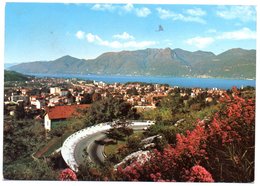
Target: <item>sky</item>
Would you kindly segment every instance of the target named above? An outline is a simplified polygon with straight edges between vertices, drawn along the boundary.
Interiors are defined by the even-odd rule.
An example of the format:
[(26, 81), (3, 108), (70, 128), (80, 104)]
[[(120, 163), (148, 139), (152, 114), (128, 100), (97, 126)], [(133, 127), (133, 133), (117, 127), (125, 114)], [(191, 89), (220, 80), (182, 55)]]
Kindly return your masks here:
[(21, 3), (7, 2), (5, 9), (5, 26), (4, 63), (13, 63), (48, 60), (53, 60), (65, 55), (69, 55), (83, 59), (90, 59), (95, 58), (105, 52), (113, 52), (125, 50), (136, 50), (150, 48), (179, 48), (190, 51), (195, 51), (199, 50), (208, 51), (219, 54), (229, 49), (233, 48), (256, 49), (256, 6), (242, 5), (202, 5), (144, 4), (109, 4), (79, 3), (75, 4), (69, 3)]

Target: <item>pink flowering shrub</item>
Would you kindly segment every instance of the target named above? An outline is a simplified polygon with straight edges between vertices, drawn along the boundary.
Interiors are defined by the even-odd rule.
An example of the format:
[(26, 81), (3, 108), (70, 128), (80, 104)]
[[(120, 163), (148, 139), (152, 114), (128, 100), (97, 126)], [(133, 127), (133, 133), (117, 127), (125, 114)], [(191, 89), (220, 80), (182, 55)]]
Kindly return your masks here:
[(185, 173), (187, 174), (184, 175), (184, 179), (185, 179), (189, 182), (214, 182), (214, 181), (211, 174), (203, 167), (199, 165), (197, 165), (193, 166), (190, 170), (191, 171), (187, 170)]
[(226, 182), (250, 182), (254, 180), (254, 163), (255, 109), (255, 101), (250, 99), (246, 100), (238, 96), (239, 92), (234, 88), (232, 97), (226, 95), (221, 100), (224, 106), (219, 112), (215, 114), (210, 122), (199, 121), (193, 131), (186, 131), (186, 135), (180, 134), (176, 134), (176, 143), (174, 147), (169, 145), (161, 152), (156, 150), (152, 151), (149, 160), (139, 164), (135, 162), (125, 167), (119, 167), (117, 170), (118, 177), (123, 180), (136, 181), (176, 181), (181, 182), (186, 181), (193, 182), (211, 182), (215, 181)]
[(75, 181), (77, 180), (77, 176), (76, 175), (71, 169), (67, 168), (63, 170), (62, 170), (59, 176), (59, 180), (64, 181)]
[(205, 166), (210, 171), (213, 176), (214, 174), (214, 179), (223, 182), (252, 182), (254, 179), (254, 169), (255, 123), (255, 101), (251, 99), (245, 100), (238, 96), (239, 92), (235, 89), (233, 89), (233, 96), (229, 97), (227, 94), (225, 99), (221, 99), (226, 105), (222, 110), (215, 115), (211, 123), (208, 127), (208, 139), (207, 146), (206, 150), (208, 154), (208, 162), (204, 162)]

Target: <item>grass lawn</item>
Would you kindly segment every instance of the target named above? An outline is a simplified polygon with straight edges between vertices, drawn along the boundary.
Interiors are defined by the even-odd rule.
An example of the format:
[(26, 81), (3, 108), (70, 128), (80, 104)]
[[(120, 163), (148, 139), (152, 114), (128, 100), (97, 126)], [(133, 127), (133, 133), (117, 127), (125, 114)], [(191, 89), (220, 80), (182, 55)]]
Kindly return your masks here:
[(60, 137), (56, 138), (55, 139), (55, 143), (49, 147), (49, 149), (42, 155), (44, 156), (48, 156), (52, 154), (55, 150), (60, 148), (61, 147), (63, 143), (67, 138), (68, 137), (73, 133), (71, 132), (69, 132), (64, 134)]
[(52, 139), (41, 149), (37, 152), (35, 154), (36, 157), (47, 156), (51, 155), (55, 150), (60, 148), (65, 140), (74, 132), (68, 132), (64, 134), (60, 137), (56, 137)]
[(117, 144), (115, 144), (105, 145), (104, 152), (108, 157), (109, 155), (117, 153), (118, 149), (122, 147), (126, 144), (126, 141), (118, 141)]
[[(116, 154), (117, 153), (119, 148), (124, 147), (122, 146), (126, 145), (127, 140), (126, 139), (128, 138), (125, 138), (125, 141), (118, 141), (117, 144), (113, 144), (105, 145), (104, 149), (104, 153), (108, 156), (112, 154)], [(143, 131), (134, 131), (134, 133), (130, 136), (141, 136), (143, 135)]]

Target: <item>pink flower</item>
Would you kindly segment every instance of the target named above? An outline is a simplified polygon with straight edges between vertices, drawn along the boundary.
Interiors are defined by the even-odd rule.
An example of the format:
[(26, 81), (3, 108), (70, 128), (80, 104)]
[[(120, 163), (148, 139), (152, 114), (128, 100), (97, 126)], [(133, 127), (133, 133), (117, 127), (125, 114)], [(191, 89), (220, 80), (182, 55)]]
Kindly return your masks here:
[(71, 169), (67, 168), (63, 170), (62, 170), (59, 176), (59, 180), (64, 181), (77, 181), (77, 177), (75, 173), (71, 170)]
[[(135, 161), (128, 167), (122, 169), (122, 167), (118, 167), (118, 174), (126, 180), (155, 181), (179, 181), (202, 182), (214, 182), (211, 173), (206, 170), (203, 166), (207, 167), (211, 167), (210, 172), (211, 170), (213, 175), (217, 180), (218, 176), (217, 170), (218, 166), (213, 163), (220, 160), (214, 160), (215, 154), (219, 156), (218, 152), (214, 149), (220, 149), (223, 151), (225, 146), (235, 142), (241, 142), (246, 143), (252, 141), (253, 135), (249, 135), (255, 130), (251, 127), (255, 125), (255, 103), (251, 100), (247, 101), (237, 96), (230, 97), (225, 94), (224, 103), (225, 103), (221, 110), (214, 115), (211, 121), (206, 123), (202, 121), (198, 121), (196, 127), (192, 130), (184, 132), (180, 134), (176, 134), (176, 144), (166, 146), (162, 152), (157, 150), (150, 151), (149, 161), (145, 161), (141, 164), (135, 165), (136, 161)], [(239, 157), (234, 157), (235, 163), (239, 163)]]
[(214, 181), (211, 174), (203, 167), (199, 165), (194, 165), (196, 166), (193, 166), (190, 170), (188, 175), (186, 175), (186, 179), (189, 179), (186, 181), (195, 182), (214, 182)]

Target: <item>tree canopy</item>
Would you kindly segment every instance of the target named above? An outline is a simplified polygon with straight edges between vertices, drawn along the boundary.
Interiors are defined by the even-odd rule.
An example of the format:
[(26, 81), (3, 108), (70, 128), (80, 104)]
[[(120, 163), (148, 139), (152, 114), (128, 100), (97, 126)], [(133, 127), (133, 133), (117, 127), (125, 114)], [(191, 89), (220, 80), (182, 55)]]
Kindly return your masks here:
[(85, 122), (87, 126), (90, 126), (99, 123), (113, 121), (114, 119), (118, 119), (133, 118), (137, 117), (136, 111), (134, 110), (130, 104), (126, 102), (121, 99), (113, 98), (111, 95), (110, 97), (94, 102), (91, 107), (87, 110), (85, 118)]

